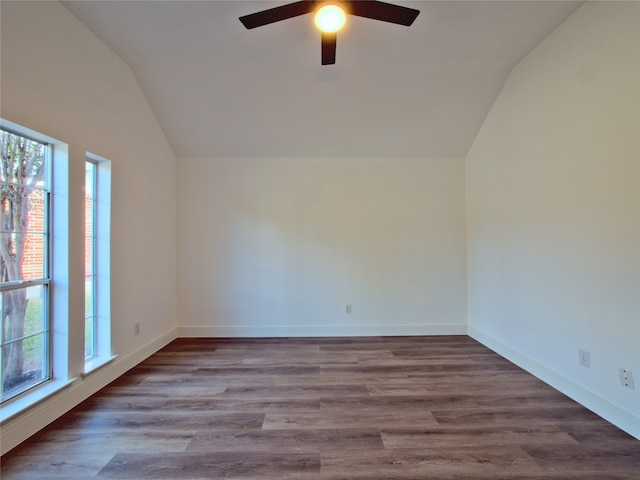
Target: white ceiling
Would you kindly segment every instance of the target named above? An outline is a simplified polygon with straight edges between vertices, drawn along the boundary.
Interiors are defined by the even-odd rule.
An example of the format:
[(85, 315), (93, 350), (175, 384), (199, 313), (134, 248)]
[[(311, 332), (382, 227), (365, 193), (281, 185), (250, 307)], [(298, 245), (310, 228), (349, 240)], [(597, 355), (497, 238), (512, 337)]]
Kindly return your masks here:
[(512, 67), (583, 3), (558, 1), (389, 1), (422, 11), (411, 28), (357, 17), (349, 17), (346, 30), (338, 34), (336, 66), (320, 66), (320, 35), (312, 26), (311, 14), (247, 31), (237, 17), (289, 2), (259, 1), (72, 1), (62, 3), (131, 67), (178, 157), (374, 157), (463, 158), (470, 146)]

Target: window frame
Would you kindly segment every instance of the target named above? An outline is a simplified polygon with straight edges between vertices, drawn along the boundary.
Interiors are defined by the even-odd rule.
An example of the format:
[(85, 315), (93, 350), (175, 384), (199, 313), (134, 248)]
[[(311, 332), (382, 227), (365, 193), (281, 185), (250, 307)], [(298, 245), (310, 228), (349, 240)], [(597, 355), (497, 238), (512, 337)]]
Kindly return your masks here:
[(74, 328), (69, 299), (70, 284), (76, 282), (71, 274), (70, 239), (70, 193), (69, 180), (70, 176), (69, 145), (55, 138), (0, 117), (0, 128), (7, 131), (44, 144), (50, 144), (49, 181), (50, 196), (49, 207), (49, 240), (48, 259), (50, 285), (48, 293), (49, 334), (48, 351), (51, 373), (51, 378), (0, 404), (0, 423), (10, 421), (41, 402), (69, 387), (79, 378), (75, 350), (70, 339)]
[[(0, 282), (0, 299), (5, 292), (39, 286), (41, 287), (42, 311), (42, 323), (40, 332), (28, 334), (5, 343), (4, 331), (0, 331), (0, 361), (6, 345), (38, 336), (43, 335), (43, 350), (42, 354), (43, 366), (41, 378), (34, 382), (18, 389), (9, 396), (4, 397), (4, 374), (0, 378), (0, 405), (4, 405), (28, 394), (43, 384), (49, 382), (53, 379), (53, 323), (51, 306), (52, 270), (51, 266), (52, 250), (52, 191), (53, 153), (54, 145), (47, 139), (37, 135), (31, 135), (27, 129), (19, 128), (12, 128), (12, 124), (3, 121), (0, 127), (2, 131), (44, 145), (44, 180), (42, 186), (28, 187), (34, 190), (39, 190), (43, 192), (44, 205), (43, 210), (43, 231), (38, 233), (42, 234), (43, 244), (42, 277), (35, 279)], [(1, 181), (0, 183), (12, 184), (13, 183)], [(32, 232), (24, 232), (27, 236)]]
[[(87, 243), (87, 239), (90, 238), (91, 249), (90, 266), (91, 275), (87, 275), (87, 256), (86, 249), (84, 258), (85, 264), (85, 297), (87, 293), (86, 282), (90, 276), (91, 282), (91, 315), (87, 316), (86, 309), (86, 296), (85, 299), (85, 320), (84, 324), (86, 328), (88, 318), (91, 317), (92, 331), (92, 336), (91, 355), (86, 356), (86, 337), (85, 340), (85, 365), (89, 363), (98, 356), (100, 343), (99, 332), (97, 303), (98, 303), (97, 292), (97, 242), (98, 212), (97, 208), (98, 204), (98, 194), (97, 190), (98, 182), (98, 161), (88, 156), (85, 158), (85, 212), (84, 216), (85, 224), (85, 250)], [(86, 191), (87, 183), (87, 167), (90, 163), (93, 167), (93, 172), (91, 176), (91, 197), (88, 196)], [(86, 209), (88, 199), (91, 203), (91, 218), (90, 222), (91, 232), (89, 236), (87, 233), (87, 213)]]
[(93, 195), (94, 199), (94, 231), (93, 258), (94, 294), (93, 298), (94, 310), (94, 355), (85, 359), (82, 377), (86, 376), (118, 357), (112, 354), (111, 336), (110, 291), (110, 229), (111, 207), (111, 161), (86, 151), (85, 158), (85, 183), (86, 181), (86, 163), (90, 161), (95, 167), (95, 179)]

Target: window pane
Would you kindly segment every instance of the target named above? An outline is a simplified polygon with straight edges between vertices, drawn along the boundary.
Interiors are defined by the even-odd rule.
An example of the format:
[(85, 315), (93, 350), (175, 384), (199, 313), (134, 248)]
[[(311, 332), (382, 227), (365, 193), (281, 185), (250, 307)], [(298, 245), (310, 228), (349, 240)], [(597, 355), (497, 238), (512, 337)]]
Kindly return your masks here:
[(0, 256), (0, 282), (8, 282), (44, 278), (47, 246), (46, 229), (46, 192), (39, 190), (17, 186), (4, 182), (0, 182), (0, 243), (6, 253)]
[(46, 192), (44, 192), (46, 167), (46, 145), (5, 131), (1, 131), (2, 149), (2, 156), (0, 164), (0, 243), (2, 247), (0, 258), (0, 282), (10, 282), (43, 277), (44, 271), (43, 265), (46, 251), (46, 239), (43, 234), (46, 230)]
[(93, 198), (87, 196), (85, 199), (85, 236), (90, 237), (94, 234), (93, 230), (94, 226), (94, 202)]
[(91, 358), (95, 355), (94, 350), (94, 317), (87, 317), (85, 320), (85, 360)]
[(44, 333), (6, 344), (2, 348), (2, 401), (24, 390), (25, 390), (47, 378), (46, 359), (46, 354), (47, 334)]
[(46, 277), (45, 268), (46, 257), (45, 252), (46, 238), (44, 234), (29, 234), (25, 236), (24, 245), (24, 255), (22, 267), (22, 279), (27, 280), (32, 280), (44, 278)]
[(94, 254), (93, 250), (94, 242), (92, 237), (86, 237), (85, 240), (85, 276), (90, 276), (94, 274), (93, 270), (94, 268), (93, 256)]
[(33, 286), (35, 287), (21, 288), (0, 292), (0, 315), (2, 316), (3, 332), (2, 338), (5, 343), (20, 339), (46, 330), (44, 298), (44, 292), (45, 286)]
[(95, 356), (95, 319), (96, 321), (95, 312), (95, 300), (94, 296), (95, 290), (95, 278), (93, 275), (85, 276), (85, 360), (86, 360)]
[(88, 160), (85, 164), (86, 171), (85, 182), (85, 293), (85, 360), (93, 358), (96, 354), (96, 335), (95, 294), (95, 199), (96, 165)]
[(39, 382), (47, 377), (48, 373), (46, 366), (47, 354), (47, 346), (46, 309), (44, 300), (45, 286), (36, 286), (0, 292), (0, 314), (3, 324), (2, 335), (3, 339), (2, 356), (2, 396), (3, 400)]
[(94, 198), (94, 181), (96, 173), (96, 165), (92, 162), (88, 161), (86, 162), (85, 181), (85, 196), (89, 198)]
[(85, 278), (85, 360), (91, 358), (95, 355), (95, 327), (94, 294), (94, 277), (90, 276)]
[(85, 280), (85, 317), (89, 317), (94, 315), (94, 300), (93, 296), (94, 292), (93, 277), (86, 277)]
[[(32, 335), (36, 333), (40, 333), (46, 330), (46, 317), (44, 297), (44, 292), (45, 286), (40, 285), (26, 288), (26, 296), (28, 304), (25, 315), (25, 336)], [(9, 294), (9, 292), (4, 292), (3, 296)], [(13, 290), (12, 292), (16, 292), (19, 290)]]

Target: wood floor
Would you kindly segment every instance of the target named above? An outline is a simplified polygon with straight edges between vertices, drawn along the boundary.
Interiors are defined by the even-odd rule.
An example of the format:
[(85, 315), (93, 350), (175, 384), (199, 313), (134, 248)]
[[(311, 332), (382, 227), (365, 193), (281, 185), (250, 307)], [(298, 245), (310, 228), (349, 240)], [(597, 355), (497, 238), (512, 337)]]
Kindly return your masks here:
[(278, 339), (178, 339), (2, 458), (1, 479), (284, 479), (581, 479), (640, 479), (640, 440), (639, 442), (466, 336)]

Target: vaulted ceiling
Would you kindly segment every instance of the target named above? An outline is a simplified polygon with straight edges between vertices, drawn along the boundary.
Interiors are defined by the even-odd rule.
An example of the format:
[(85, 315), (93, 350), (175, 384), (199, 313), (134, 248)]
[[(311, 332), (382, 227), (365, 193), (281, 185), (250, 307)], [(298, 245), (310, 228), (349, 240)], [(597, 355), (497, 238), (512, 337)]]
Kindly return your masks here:
[(371, 157), (464, 158), (512, 67), (579, 7), (582, 1), (387, 1), (414, 8), (422, 12), (410, 28), (357, 17), (349, 17), (346, 29), (338, 34), (336, 65), (320, 66), (320, 35), (307, 15), (247, 31), (237, 17), (287, 3), (270, 1), (73, 1), (62, 3), (130, 66), (178, 157)]

